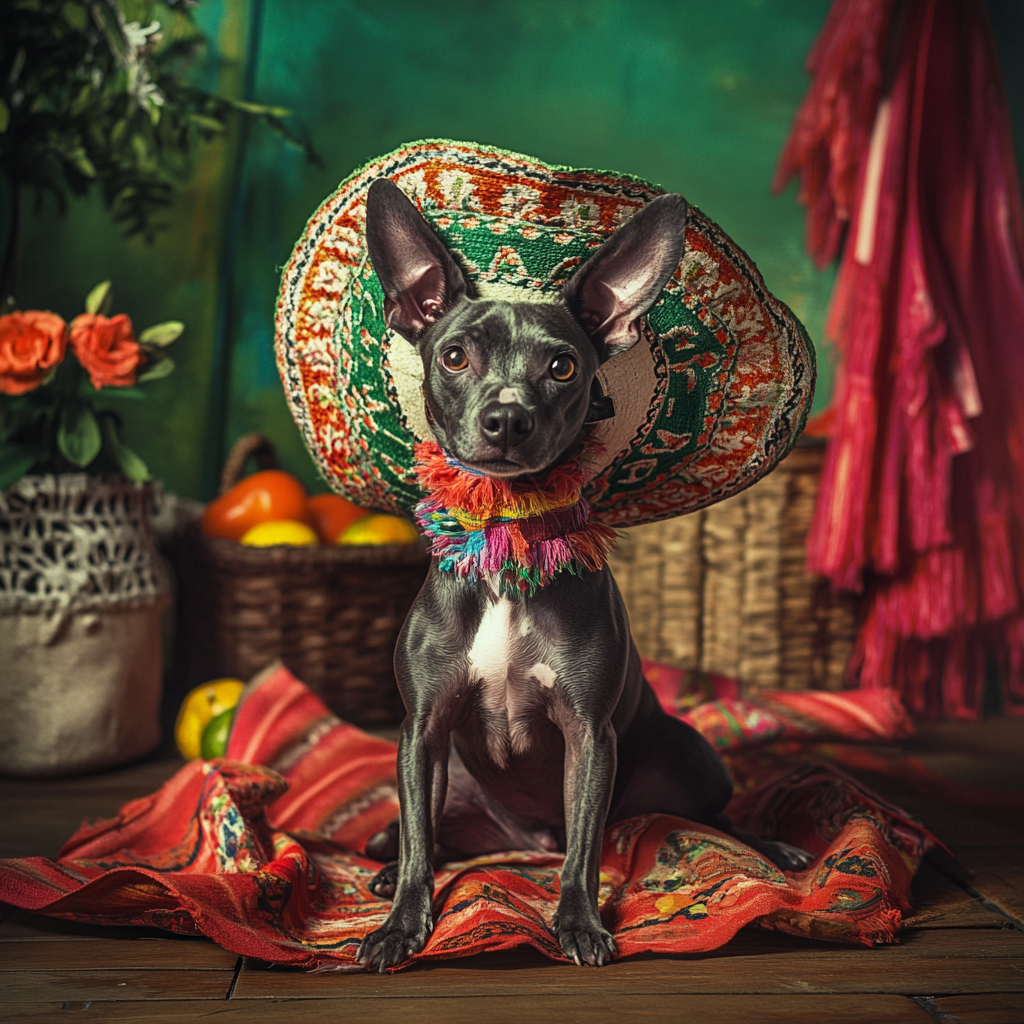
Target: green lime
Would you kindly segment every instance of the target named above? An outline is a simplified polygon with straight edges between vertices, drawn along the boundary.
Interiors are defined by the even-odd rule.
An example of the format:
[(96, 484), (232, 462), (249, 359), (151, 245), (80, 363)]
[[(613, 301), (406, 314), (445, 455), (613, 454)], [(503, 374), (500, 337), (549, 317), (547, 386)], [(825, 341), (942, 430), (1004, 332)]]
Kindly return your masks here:
[(209, 759), (221, 757), (225, 755), (228, 739), (237, 707), (232, 707), (220, 713), (211, 719), (204, 728), (201, 739), (201, 747), (200, 756), (204, 759)]

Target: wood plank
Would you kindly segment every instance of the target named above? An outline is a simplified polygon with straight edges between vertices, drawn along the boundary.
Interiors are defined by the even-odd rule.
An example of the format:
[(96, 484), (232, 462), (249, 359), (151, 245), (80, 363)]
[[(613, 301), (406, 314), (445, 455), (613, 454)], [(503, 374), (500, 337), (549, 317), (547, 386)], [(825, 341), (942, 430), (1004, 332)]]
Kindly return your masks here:
[(0, 972), (0, 1005), (16, 1003), (109, 1001), (130, 1000), (159, 1000), (194, 999), (225, 1000), (234, 977), (234, 970), (136, 970), (117, 967), (106, 970)]
[(662, 995), (700, 993), (751, 994), (822, 993), (874, 993), (900, 995), (1011, 992), (1022, 989), (1021, 961), (1024, 956), (1024, 936), (1013, 930), (979, 929), (932, 929), (910, 933), (901, 945), (874, 949), (839, 947), (768, 936), (760, 944), (748, 935), (744, 943), (728, 945), (709, 954), (670, 957), (647, 955), (621, 960), (581, 976), (579, 967), (549, 962), (529, 950), (426, 963), (389, 978), (357, 972), (310, 973), (269, 967), (246, 959), (232, 998), (336, 998), (340, 990), (351, 998), (398, 998), (488, 994), (512, 997), (526, 988), (538, 995), (564, 995), (585, 988), (610, 994), (627, 990)]
[(915, 877), (912, 892), (913, 908), (904, 916), (904, 927), (908, 929), (923, 928), (1004, 927), (1009, 924), (1008, 920), (957, 884), (930, 861), (926, 860)]
[(997, 814), (989, 810), (961, 806), (948, 801), (924, 797), (909, 790), (897, 781), (886, 777), (856, 773), (872, 788), (913, 815), (958, 856), (961, 848), (982, 846), (1021, 847), (1024, 843), (1024, 818), (1016, 814), (1009, 815)]
[(38, 779), (7, 777), (0, 777), (0, 799), (48, 796), (69, 799), (79, 799), (89, 795), (105, 797), (112, 800), (129, 799), (154, 791), (183, 766), (184, 762), (176, 755), (162, 756), (126, 767), (88, 775)]
[(973, 755), (982, 760), (1001, 766), (999, 779), (1006, 788), (1024, 789), (1024, 718), (1018, 717), (997, 716), (978, 721), (923, 721), (915, 723), (915, 734), (905, 743), (908, 751), (919, 756), (959, 753)]
[(384, 1014), (379, 1005), (365, 1000), (265, 1000), (258, 1004), (234, 999), (220, 1003), (194, 1001), (160, 1002), (95, 1002), (90, 1005), (24, 1004), (16, 1008), (18, 1024), (30, 1024), (77, 1017), (129, 1024), (207, 1019), (244, 1024), (322, 1024), (329, 1021), (343, 1021), (348, 1024), (435, 1024), (440, 1021), (450, 1024), (550, 1024), (555, 1021), (590, 1024), (618, 1024), (635, 1021), (691, 1020), (706, 1024), (816, 1024), (863, 1024), (867, 1021), (884, 1021), (888, 1024), (927, 1024), (932, 1019), (924, 1009), (906, 997), (869, 995), (852, 1000), (844, 996), (795, 995), (781, 996), (688, 996), (684, 1003), (674, 996), (650, 996), (638, 992), (602, 997), (579, 990), (576, 995), (542, 996), (520, 995), (499, 1000), (486, 996), (462, 998), (443, 997), (427, 1001), (390, 999)]
[(0, 950), (4, 942), (34, 940), (51, 942), (106, 938), (120, 941), (143, 938), (164, 939), (179, 942), (202, 942), (210, 941), (199, 937), (182, 936), (154, 927), (102, 925), (69, 921), (15, 909), (11, 915), (0, 924)]
[(0, 948), (0, 972), (99, 969), (109, 969), (113, 963), (121, 969), (233, 970), (239, 957), (208, 940), (184, 940), (144, 938), (130, 939), (88, 938), (44, 942), (37, 939), (5, 942)]
[(847, 962), (836, 956), (825, 964), (792, 963), (774, 964), (769, 957), (762, 960), (678, 962), (664, 961), (657, 966), (632, 964), (610, 965), (591, 975), (580, 976), (580, 968), (567, 965), (522, 969), (497, 980), (483, 973), (450, 966), (409, 970), (400, 984), (362, 974), (332, 975), (277, 971), (248, 971), (243, 967), (233, 994), (233, 999), (293, 998), (312, 999), (335, 998), (341, 989), (349, 998), (426, 998), (454, 991), (466, 996), (484, 995), (512, 997), (528, 989), (539, 995), (573, 994), (585, 988), (610, 995), (628, 990), (680, 996), (700, 993), (781, 995), (795, 993), (912, 995), (918, 993), (959, 994), (1020, 991), (1021, 981), (1020, 966), (1007, 960), (921, 961), (910, 964)]
[(971, 887), (998, 906), (1002, 911), (1019, 923), (1024, 921), (1024, 866), (1019, 849), (1010, 849), (963, 845), (957, 851), (960, 860), (967, 870)]
[(1011, 993), (996, 993), (968, 996), (952, 996), (933, 1000), (933, 1005), (940, 1014), (947, 1015), (939, 1018), (947, 1024), (1020, 1024), (1024, 1019), (1024, 995)]

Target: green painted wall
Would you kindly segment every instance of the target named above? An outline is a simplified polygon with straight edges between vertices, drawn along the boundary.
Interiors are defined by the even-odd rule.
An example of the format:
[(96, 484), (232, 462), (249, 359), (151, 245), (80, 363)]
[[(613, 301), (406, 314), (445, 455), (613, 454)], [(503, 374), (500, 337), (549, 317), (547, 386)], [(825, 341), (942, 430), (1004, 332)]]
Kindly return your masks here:
[[(628, 171), (682, 193), (722, 225), (756, 260), (770, 288), (792, 306), (818, 343), (834, 272), (817, 273), (803, 249), (803, 212), (792, 193), (771, 197), (769, 187), (777, 156), (807, 84), (803, 63), (831, 3), (823, 0), (521, 0), (205, 0), (197, 14), (213, 45), (196, 73), (205, 85), (241, 97), (249, 52), (256, 100), (290, 107), (307, 127), (324, 162), (318, 167), (258, 125), (242, 148), (238, 134), (205, 150), (193, 181), (167, 216), (172, 228), (153, 246), (121, 239), (96, 200), (77, 202), (65, 219), (47, 207), (28, 217), (22, 247), (19, 303), (74, 315), (90, 285), (109, 276), (117, 288), (116, 310), (129, 312), (139, 327), (166, 318), (183, 319), (189, 330), (175, 346), (180, 370), (152, 387), (152, 400), (124, 405), (132, 443), (173, 491), (204, 498), (203, 462), (218, 463), (214, 355), (220, 337), (228, 357), (226, 437), (260, 428), (278, 444), (287, 467), (323, 490), (285, 407), (272, 353), (272, 316), (279, 271), (312, 211), (354, 167), (406, 141), (430, 136), (487, 142), (553, 162)], [(832, 371), (825, 353), (816, 408), (827, 405)], [(1010, 29), (1022, 28), (1011, 8)]]

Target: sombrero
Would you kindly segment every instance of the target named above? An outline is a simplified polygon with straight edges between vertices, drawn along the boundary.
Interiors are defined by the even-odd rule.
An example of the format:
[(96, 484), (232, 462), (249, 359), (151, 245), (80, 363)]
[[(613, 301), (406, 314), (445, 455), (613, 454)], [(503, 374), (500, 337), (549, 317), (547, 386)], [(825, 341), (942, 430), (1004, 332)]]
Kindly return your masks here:
[[(521, 301), (554, 301), (565, 281), (608, 235), (664, 190), (637, 178), (620, 173), (552, 166), (526, 156), (472, 143), (430, 140), (411, 143), (364, 166), (348, 177), (312, 216), (283, 273), (276, 315), (276, 358), (291, 411), (324, 478), (334, 490), (365, 507), (408, 514), (423, 495), (413, 470), (413, 444), (430, 436), (421, 398), (422, 366), (415, 348), (384, 325), (382, 288), (369, 261), (364, 238), (366, 192), (375, 178), (390, 177), (416, 204), (481, 294)], [(615, 413), (595, 426), (602, 442), (585, 493), (599, 519), (612, 526), (638, 525), (697, 510), (738, 492), (766, 474), (788, 453), (804, 424), (814, 391), (814, 350), (798, 318), (768, 291), (752, 260), (715, 224), (691, 204), (683, 259), (649, 315), (645, 340), (603, 364), (598, 376)]]

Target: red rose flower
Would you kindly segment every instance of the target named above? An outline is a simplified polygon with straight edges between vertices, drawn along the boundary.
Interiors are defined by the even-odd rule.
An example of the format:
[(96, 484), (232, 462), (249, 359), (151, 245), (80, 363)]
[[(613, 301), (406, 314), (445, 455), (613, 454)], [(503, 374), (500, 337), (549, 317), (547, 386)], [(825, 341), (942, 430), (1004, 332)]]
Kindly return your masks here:
[(17, 395), (33, 390), (44, 380), (48, 372), (64, 358), (67, 341), (67, 328), (62, 318), (48, 311), (28, 310), (14, 312), (0, 317), (0, 392), (10, 395)]
[(141, 349), (135, 339), (129, 317), (123, 313), (111, 318), (93, 314), (81, 314), (71, 322), (71, 344), (79, 361), (88, 373), (93, 386), (97, 389), (107, 386), (129, 386), (134, 384), (136, 379), (135, 372), (142, 358)]

